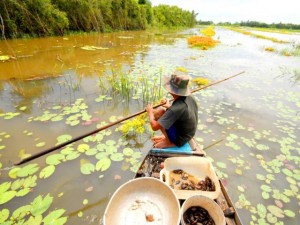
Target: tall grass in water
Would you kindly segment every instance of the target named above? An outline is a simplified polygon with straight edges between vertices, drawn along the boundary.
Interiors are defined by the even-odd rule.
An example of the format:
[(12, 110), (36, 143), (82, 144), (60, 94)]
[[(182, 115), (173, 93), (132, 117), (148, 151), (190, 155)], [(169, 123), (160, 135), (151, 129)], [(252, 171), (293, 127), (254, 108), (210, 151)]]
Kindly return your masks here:
[(130, 70), (126, 70), (123, 68), (114, 69), (116, 68), (108, 68), (104, 73), (104, 75), (99, 77), (99, 85), (101, 89), (111, 95), (119, 95), (127, 103), (129, 103), (131, 99), (141, 100), (144, 105), (150, 102), (156, 102), (162, 97), (161, 80), (161, 70), (158, 76), (155, 74), (147, 74), (143, 71), (139, 71), (138, 75)]

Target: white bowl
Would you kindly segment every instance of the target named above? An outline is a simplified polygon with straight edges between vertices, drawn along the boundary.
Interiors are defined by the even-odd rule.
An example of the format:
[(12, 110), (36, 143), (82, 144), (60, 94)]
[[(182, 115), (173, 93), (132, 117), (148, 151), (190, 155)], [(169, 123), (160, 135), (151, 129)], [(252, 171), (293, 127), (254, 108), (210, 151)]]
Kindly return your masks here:
[[(180, 207), (179, 202), (173, 190), (163, 182), (155, 178), (148, 177), (144, 177), (131, 180), (121, 186), (115, 191), (106, 208), (103, 219), (103, 224), (106, 225), (158, 225), (177, 225), (180, 221)], [(149, 219), (154, 219), (150, 223)]]
[(224, 214), (222, 210), (218, 204), (213, 200), (212, 199), (205, 196), (199, 195), (195, 195), (186, 199), (183, 204), (181, 208), (181, 223), (182, 225), (186, 225), (183, 218), (183, 214), (187, 211), (186, 210), (193, 206), (199, 206), (207, 210), (212, 219), (214, 220), (215, 224), (216, 225), (226, 225), (226, 222)]
[(204, 180), (207, 175), (211, 179), (215, 186), (215, 191), (188, 190), (174, 190), (176, 195), (178, 199), (186, 199), (194, 195), (203, 195), (208, 197), (212, 199), (217, 199), (221, 192), (220, 184), (211, 162), (207, 158), (194, 156), (187, 157), (175, 157), (167, 158), (164, 162), (164, 169), (160, 173), (160, 178), (163, 182), (163, 174), (166, 180), (165, 183), (170, 185), (169, 177), (172, 170), (181, 169), (186, 172), (193, 175), (196, 178), (200, 180)]

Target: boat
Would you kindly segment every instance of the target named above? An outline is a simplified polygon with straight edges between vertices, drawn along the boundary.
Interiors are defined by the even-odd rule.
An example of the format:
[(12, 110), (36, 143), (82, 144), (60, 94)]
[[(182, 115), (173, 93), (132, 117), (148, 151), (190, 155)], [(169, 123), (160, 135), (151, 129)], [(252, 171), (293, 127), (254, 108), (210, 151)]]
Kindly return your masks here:
[[(206, 157), (206, 153), (201, 149), (193, 138), (192, 141), (184, 146), (179, 148), (176, 147), (164, 149), (156, 149), (154, 148), (150, 150), (144, 159), (133, 179), (137, 179), (141, 177), (151, 177), (161, 179), (160, 171), (163, 169), (162, 163), (164, 163), (166, 159), (173, 157), (190, 157), (188, 156), (197, 157)], [(221, 208), (225, 216), (225, 220), (227, 225), (243, 225), (238, 214), (227, 192), (222, 180), (217, 178), (218, 182), (219, 182), (221, 191), (215, 201)], [(184, 200), (177, 198), (181, 205), (183, 204)]]

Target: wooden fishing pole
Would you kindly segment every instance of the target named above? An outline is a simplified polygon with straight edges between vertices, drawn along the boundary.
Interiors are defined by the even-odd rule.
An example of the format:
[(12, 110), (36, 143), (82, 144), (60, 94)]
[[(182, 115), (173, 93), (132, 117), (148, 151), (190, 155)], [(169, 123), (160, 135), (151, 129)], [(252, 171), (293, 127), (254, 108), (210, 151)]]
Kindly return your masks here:
[[(13, 164), (16, 165), (20, 165), (25, 163), (42, 156), (61, 148), (72, 143), (99, 132), (111, 127), (117, 124), (127, 120), (144, 113), (147, 111), (145, 109), (143, 110), (135, 113), (131, 115), (124, 118), (118, 120), (114, 122), (87, 133), (74, 138), (70, 140), (50, 148), (40, 152), (32, 155)], [(246, 71), (242, 71), (244, 72), (241, 72), (221, 80), (212, 83), (207, 85), (191, 91), (191, 93), (194, 93), (214, 85), (225, 81), (235, 77), (244, 73)], [(163, 103), (153, 106), (153, 108), (157, 108), (164, 105), (166, 103)]]

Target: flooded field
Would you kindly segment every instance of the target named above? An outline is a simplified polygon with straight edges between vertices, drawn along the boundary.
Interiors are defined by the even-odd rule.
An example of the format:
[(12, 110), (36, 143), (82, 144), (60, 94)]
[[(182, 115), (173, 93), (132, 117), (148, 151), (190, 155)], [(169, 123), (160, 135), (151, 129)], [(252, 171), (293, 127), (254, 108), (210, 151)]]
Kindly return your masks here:
[[(216, 47), (205, 51), (189, 47), (187, 43), (187, 37), (200, 34), (197, 28), (178, 33), (123, 32), (108, 34), (88, 34), (25, 40), (0, 41), (0, 59), (0, 224), (12, 224), (17, 221), (26, 221), (30, 224), (53, 221), (57, 224), (102, 224), (102, 216), (110, 197), (119, 186), (134, 177), (135, 172), (152, 145), (149, 139), (151, 132), (148, 127), (136, 129), (134, 125), (142, 123), (142, 118), (129, 123), (117, 125), (19, 166), (12, 165), (29, 156), (89, 132), (144, 109), (147, 102), (155, 101), (166, 94), (160, 88), (160, 79), (179, 68), (184, 68), (192, 78), (203, 77), (213, 82), (243, 71), (242, 75), (194, 94), (199, 104), (199, 121), (196, 139), (206, 150), (219, 176), (223, 180), (244, 224), (298, 224), (300, 217), (300, 171), (299, 167), (300, 135), (300, 57), (296, 55), (280, 54), (284, 51), (292, 51), (300, 41), (300, 34), (278, 34), (263, 32), (265, 36), (275, 37), (289, 43), (277, 43), (217, 27), (214, 39), (221, 41)], [(272, 46), (275, 51), (265, 51)]]

